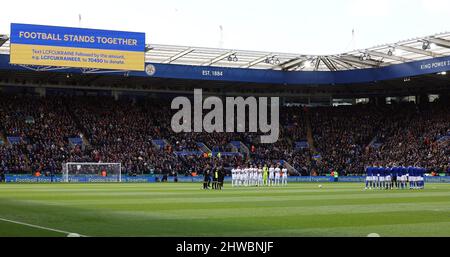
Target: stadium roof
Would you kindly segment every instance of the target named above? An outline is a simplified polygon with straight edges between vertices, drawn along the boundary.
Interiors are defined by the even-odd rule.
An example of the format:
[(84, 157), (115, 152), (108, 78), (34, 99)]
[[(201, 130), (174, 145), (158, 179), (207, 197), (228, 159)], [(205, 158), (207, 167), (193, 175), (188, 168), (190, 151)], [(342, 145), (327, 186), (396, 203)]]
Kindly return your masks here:
[[(341, 54), (331, 55), (312, 55), (285, 53), (238, 50), (182, 46), (151, 44), (146, 45), (146, 62), (186, 65), (240, 68), (265, 69), (292, 71), (336, 71), (360, 69), (382, 67), (397, 64), (434, 58), (444, 56), (450, 56), (450, 32), (429, 36), (416, 38), (389, 44), (381, 45), (366, 49), (356, 50)], [(9, 54), (9, 35), (0, 35), (0, 54)]]

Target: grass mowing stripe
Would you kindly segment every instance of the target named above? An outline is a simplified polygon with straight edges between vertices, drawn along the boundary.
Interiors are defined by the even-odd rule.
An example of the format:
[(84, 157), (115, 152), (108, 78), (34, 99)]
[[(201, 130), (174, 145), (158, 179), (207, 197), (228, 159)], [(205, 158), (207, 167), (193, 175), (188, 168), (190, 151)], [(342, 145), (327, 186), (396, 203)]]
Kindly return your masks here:
[[(164, 184), (12, 184), (0, 185), (0, 217), (21, 220), (49, 227), (57, 227), (91, 236), (236, 236), (244, 235), (253, 236), (365, 236), (371, 232), (379, 233), (383, 236), (419, 236), (450, 235), (450, 184), (431, 184), (423, 191), (397, 190), (388, 191), (362, 190), (362, 184), (353, 183), (323, 184), (323, 188), (318, 189), (318, 183), (290, 184), (285, 188), (231, 188), (229, 184), (224, 191), (202, 191), (199, 184), (171, 184)], [(38, 230), (0, 221), (0, 236), (17, 235), (35, 235)], [(51, 233), (42, 229), (42, 235)]]
[[(388, 236), (392, 237), (407, 236), (413, 236), (417, 234), (427, 234), (433, 237), (448, 237), (449, 233), (441, 229), (443, 227), (450, 227), (450, 222), (435, 222), (431, 223), (404, 224), (384, 225), (374, 225), (361, 227), (359, 226), (337, 227), (323, 228), (275, 229), (256, 231), (261, 237), (272, 236), (308, 236), (315, 237), (332, 236), (338, 234), (341, 236), (357, 236), (364, 237), (371, 233), (378, 233), (383, 237)], [(242, 231), (241, 236), (245, 237), (247, 236), (251, 236), (256, 232), (252, 231)]]
[[(181, 209), (177, 211), (157, 210), (159, 211), (143, 210), (123, 211), (117, 210), (110, 213), (113, 215), (136, 216), (149, 217), (163, 219), (183, 219), (187, 220), (200, 219), (206, 219), (210, 217), (237, 218), (235, 219), (251, 217), (258, 218), (263, 217), (274, 217), (297, 216), (299, 219), (306, 215), (335, 214), (343, 215), (354, 214), (359, 214), (364, 215), (378, 213), (382, 212), (388, 215), (393, 212), (406, 211), (414, 211), (418, 208), (417, 204), (385, 204), (373, 205), (369, 204), (363, 205), (352, 205), (310, 206), (298, 207), (294, 206), (276, 207), (238, 208), (234, 207), (217, 209), (200, 208), (196, 209)], [(435, 204), (420, 204), (420, 208), (429, 210), (438, 214), (450, 212), (450, 207), (439, 205), (439, 203)]]

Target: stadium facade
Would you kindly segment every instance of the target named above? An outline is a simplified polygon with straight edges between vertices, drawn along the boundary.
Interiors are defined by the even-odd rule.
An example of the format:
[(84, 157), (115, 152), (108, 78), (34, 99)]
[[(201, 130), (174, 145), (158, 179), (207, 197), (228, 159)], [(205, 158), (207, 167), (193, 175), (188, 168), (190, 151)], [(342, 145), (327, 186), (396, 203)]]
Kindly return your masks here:
[(450, 66), (450, 33), (444, 33), (341, 54), (324, 56), (218, 49), (148, 44), (145, 48), (146, 71), (125, 71), (90, 69), (88, 68), (78, 69), (9, 64), (10, 41), (8, 35), (0, 35), (0, 65), (2, 85), (21, 85), (45, 87), (55, 87), (98, 89), (125, 91), (160, 92), (191, 93), (194, 87), (209, 88), (212, 94), (276, 94), (280, 96), (293, 96), (305, 99), (313, 103), (321, 99), (343, 98), (364, 97), (383, 95), (387, 97), (392, 96), (448, 93), (447, 76), (443, 76)]

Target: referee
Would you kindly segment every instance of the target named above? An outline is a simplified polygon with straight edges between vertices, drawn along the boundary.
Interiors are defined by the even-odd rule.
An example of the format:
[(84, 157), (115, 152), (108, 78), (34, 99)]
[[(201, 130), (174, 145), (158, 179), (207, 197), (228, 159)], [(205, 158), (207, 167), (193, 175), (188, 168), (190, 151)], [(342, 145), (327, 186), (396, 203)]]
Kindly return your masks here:
[(213, 172), (213, 183), (212, 188), (215, 190), (219, 189), (218, 188), (219, 171), (219, 168), (215, 168)]
[(221, 190), (222, 190), (224, 181), (225, 173), (224, 169), (221, 165), (219, 168), (218, 177), (218, 189)]
[(210, 174), (210, 170), (208, 165), (204, 171), (204, 174), (203, 189), (207, 190), (208, 188), (209, 190), (210, 179), (211, 181)]

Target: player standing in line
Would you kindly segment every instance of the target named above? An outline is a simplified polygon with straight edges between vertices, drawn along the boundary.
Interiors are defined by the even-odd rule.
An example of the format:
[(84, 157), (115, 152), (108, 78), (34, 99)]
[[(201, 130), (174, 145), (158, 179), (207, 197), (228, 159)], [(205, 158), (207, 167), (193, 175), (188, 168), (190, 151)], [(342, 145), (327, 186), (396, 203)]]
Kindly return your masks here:
[(410, 188), (411, 190), (415, 189), (415, 167), (411, 167), (408, 169), (409, 177), (409, 182)]
[(372, 170), (372, 180), (371, 178), (372, 189), (377, 189), (377, 185), (378, 181), (377, 182), (378, 176), (377, 178), (378, 167), (373, 167)]
[(372, 185), (373, 185), (372, 189), (377, 189), (378, 185), (378, 177), (377, 175), (378, 171), (378, 167), (373, 167), (372, 170)]
[(238, 187), (242, 187), (243, 186), (243, 182), (242, 177), (243, 179), (242, 173), (244, 168), (240, 166), (239, 165), (237, 172), (237, 181)]
[(258, 182), (258, 168), (256, 164), (254, 165), (253, 166), (253, 186), (257, 186)]
[(390, 189), (391, 179), (391, 174), (390, 176), (391, 170), (391, 168), (387, 167), (385, 169), (384, 176), (385, 184), (385, 188), (383, 188), (387, 190)]
[(419, 181), (420, 175), (420, 171), (421, 169), (417, 167), (415, 173), (415, 187), (416, 189), (420, 189), (420, 185)]
[(245, 181), (246, 186), (250, 186), (250, 182), (251, 176), (250, 178), (251, 173), (250, 175), (251, 171), (251, 165), (250, 165), (248, 166), (247, 166), (245, 174), (245, 179), (246, 183)]
[(386, 166), (384, 169), (384, 182), (385, 180), (384, 189), (387, 190), (388, 190), (390, 185), (390, 181), (388, 180), (390, 177), (390, 171), (391, 173), (389, 166)]
[(398, 189), (398, 182), (397, 178), (398, 174), (398, 167), (393, 167), (391, 170), (391, 174), (392, 178), (391, 187), (394, 188)]
[(425, 168), (421, 168), (420, 171), (419, 181), (420, 189), (424, 189), (424, 174), (426, 173), (426, 169)]
[(252, 186), (257, 186), (257, 169), (256, 165), (253, 165), (252, 168), (251, 172), (252, 178)]
[(373, 174), (374, 168), (372, 167), (368, 167), (367, 169), (366, 184), (366, 188), (368, 184), (368, 188), (370, 189), (373, 189), (374, 187), (374, 179)]
[(381, 169), (377, 166), (373, 169), (374, 173), (373, 175), (374, 177), (374, 189), (379, 189), (379, 180), (380, 175), (379, 171), (380, 173), (379, 169)]
[(417, 172), (418, 168), (414, 167), (413, 166), (410, 178), (411, 180), (412, 185), (412, 189), (416, 189), (418, 188), (417, 185)]
[(411, 176), (413, 167), (409, 166), (408, 167), (406, 170), (406, 183), (408, 188), (408, 183), (409, 185), (409, 189), (412, 189), (412, 184), (410, 176)]
[(380, 189), (385, 190), (387, 188), (386, 175), (386, 174), (388, 170), (388, 168), (386, 167), (382, 167), (381, 178), (382, 183), (383, 181), (382, 186), (382, 188)]
[(252, 186), (253, 180), (253, 167), (251, 164), (248, 169), (248, 170), (247, 174), (248, 186)]
[(269, 173), (268, 186), (273, 186), (274, 179), (274, 175), (275, 169), (272, 164), (271, 167), (269, 169)]
[(245, 177), (246, 185), (246, 186), (250, 186), (251, 184), (251, 165), (248, 165), (246, 169)]
[(383, 169), (380, 165), (377, 170), (377, 178), (378, 182), (377, 185), (378, 183), (377, 189), (381, 190), (383, 187), (383, 179), (382, 181), (383, 173)]
[(242, 187), (246, 186), (245, 185), (245, 175), (246, 167), (244, 166), (242, 166), (241, 169), (240, 182)]
[(237, 169), (233, 168), (231, 170), (232, 186), (233, 187), (235, 187), (236, 175), (236, 170)]
[(403, 170), (403, 189), (408, 189), (408, 176), (409, 178), (408, 172), (408, 168), (405, 166)]
[(241, 166), (239, 170), (238, 181), (238, 183), (240, 187), (244, 186), (244, 178), (243, 174), (245, 169), (244, 166)]
[(244, 166), (243, 168), (242, 166), (241, 177), (241, 182), (243, 187), (245, 187), (245, 183), (246, 179), (247, 168)]
[(257, 175), (257, 186), (260, 187), (263, 185), (263, 170), (261, 165), (258, 166)]
[(247, 182), (248, 186), (251, 186), (252, 184), (252, 169), (253, 171), (252, 165), (250, 165), (248, 166), (247, 175)]
[(393, 166), (391, 174), (392, 178), (392, 188), (398, 189), (398, 168), (395, 164), (394, 167)]
[(253, 188), (255, 179), (254, 176), (254, 167), (252, 164), (249, 172), (250, 174), (250, 186), (252, 186)]
[(425, 172), (426, 171), (422, 168), (418, 168), (416, 177), (417, 183), (416, 181), (417, 185), (417, 189), (423, 189), (423, 188), (424, 183), (423, 185), (424, 178), (423, 180), (423, 175)]
[(375, 189), (376, 187), (376, 169), (378, 168), (374, 167), (371, 167), (370, 169), (371, 177), (369, 185), (370, 190), (371, 189)]
[(237, 166), (235, 170), (235, 186), (238, 187), (239, 187), (239, 178), (240, 166)]
[(416, 180), (415, 178), (416, 189), (421, 189), (420, 180), (421, 168), (417, 167), (416, 170)]
[(280, 183), (281, 170), (279, 164), (275, 169), (274, 178), (275, 182), (275, 186), (278, 186)]
[(245, 178), (246, 180), (245, 175), (246, 169), (244, 165), (241, 170), (241, 186), (244, 187), (245, 185)]
[(416, 189), (420, 189), (420, 178), (421, 168), (417, 167), (416, 169), (415, 176), (415, 181)]
[(372, 167), (367, 167), (366, 170), (366, 178), (365, 185), (366, 183), (365, 189), (368, 190), (366, 189), (371, 189), (372, 187)]
[(402, 166), (398, 168), (398, 176), (397, 180), (398, 178), (399, 189), (404, 189), (404, 167)]
[(253, 180), (253, 166), (251, 165), (249, 165), (248, 172), (248, 186), (252, 186)]
[(255, 186), (259, 186), (259, 169), (260, 169), (258, 165), (255, 165), (255, 173), (254, 171), (255, 177)]
[(282, 171), (282, 186), (287, 186), (288, 172), (287, 168), (283, 168)]
[(242, 182), (242, 173), (244, 168), (242, 167), (244, 166), (238, 166), (238, 168), (236, 172), (237, 176), (237, 185), (238, 187), (242, 187), (243, 183)]
[(236, 186), (239, 187), (240, 187), (240, 183), (242, 182), (240, 180), (241, 176), (240, 178), (241, 174), (241, 169), (239, 165), (236, 170)]
[(247, 187), (248, 185), (248, 170), (249, 170), (247, 166), (245, 169), (244, 167), (244, 175), (243, 173), (244, 177), (244, 186)]
[(267, 164), (265, 164), (263, 168), (263, 185), (266, 186), (268, 185), (268, 174), (269, 170)]

